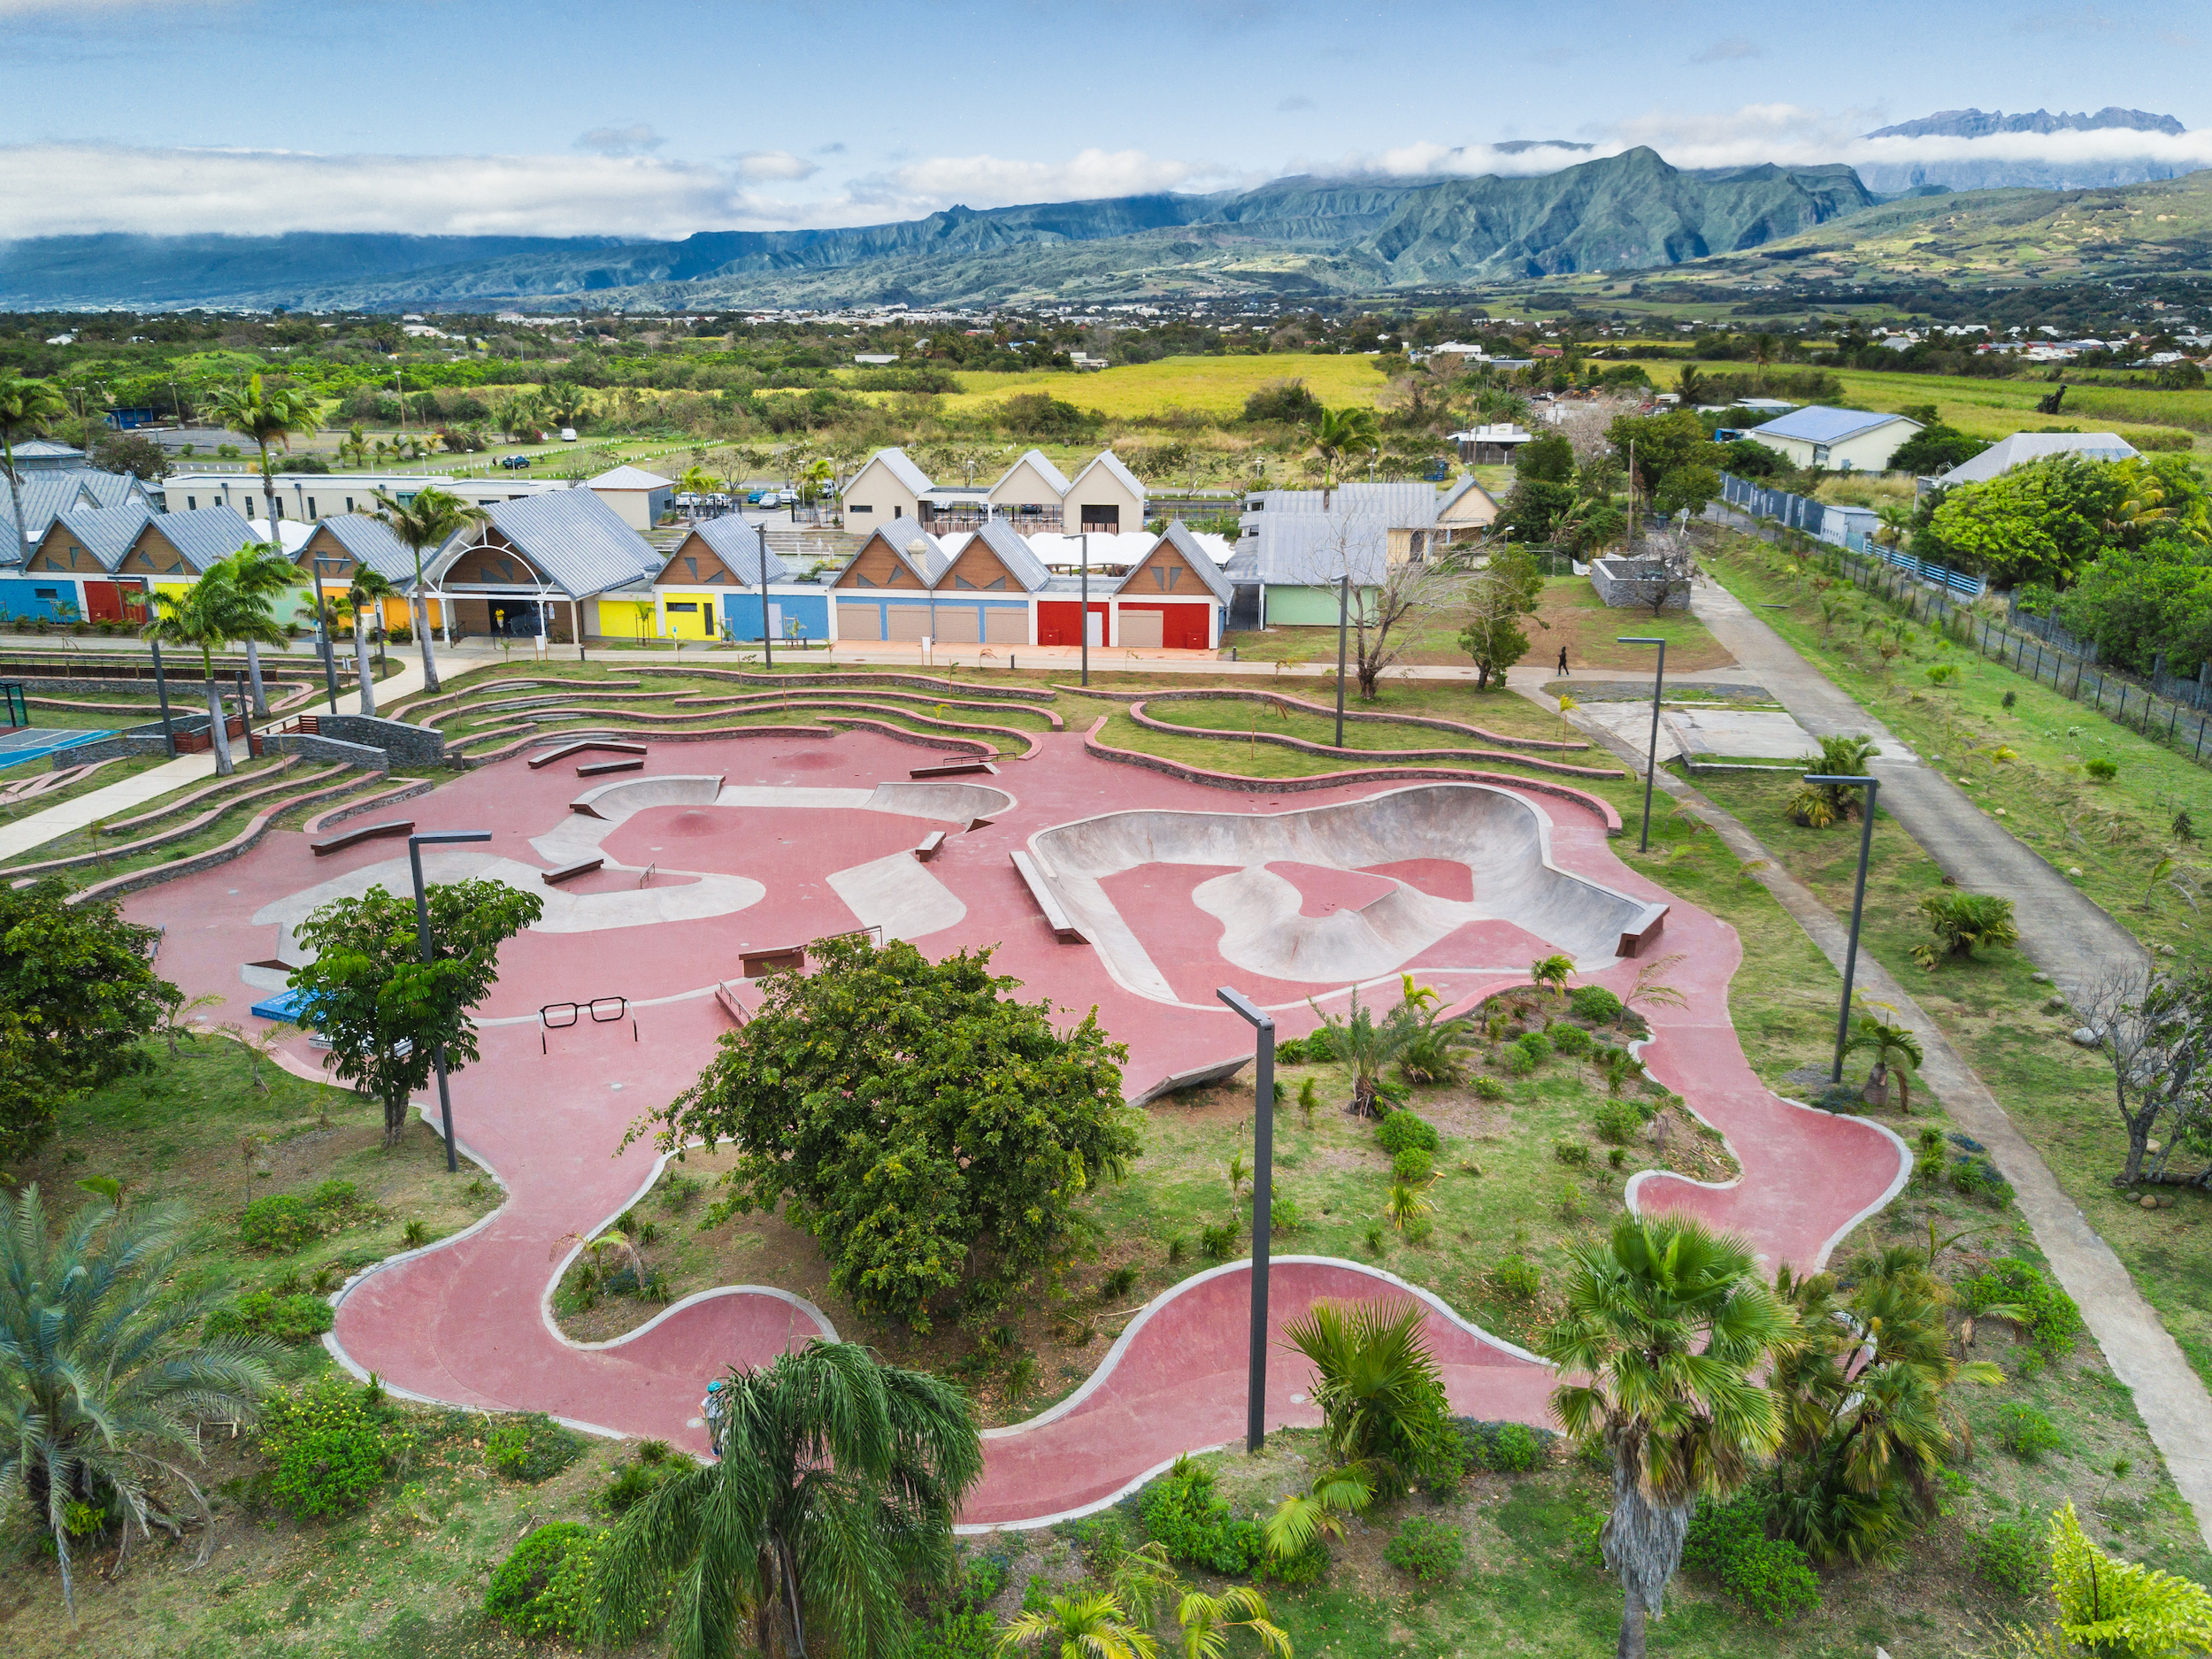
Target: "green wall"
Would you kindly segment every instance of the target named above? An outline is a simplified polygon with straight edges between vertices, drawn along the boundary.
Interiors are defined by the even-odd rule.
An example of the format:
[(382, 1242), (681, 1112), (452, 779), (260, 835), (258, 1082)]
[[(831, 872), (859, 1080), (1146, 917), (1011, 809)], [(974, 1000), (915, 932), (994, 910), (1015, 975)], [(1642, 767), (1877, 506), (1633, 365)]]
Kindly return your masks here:
[[(1340, 591), (1334, 587), (1280, 587), (1271, 585), (1265, 588), (1265, 624), (1271, 626), (1337, 626), (1340, 615)], [(1377, 590), (1371, 588), (1361, 589), (1356, 602), (1371, 603)]]

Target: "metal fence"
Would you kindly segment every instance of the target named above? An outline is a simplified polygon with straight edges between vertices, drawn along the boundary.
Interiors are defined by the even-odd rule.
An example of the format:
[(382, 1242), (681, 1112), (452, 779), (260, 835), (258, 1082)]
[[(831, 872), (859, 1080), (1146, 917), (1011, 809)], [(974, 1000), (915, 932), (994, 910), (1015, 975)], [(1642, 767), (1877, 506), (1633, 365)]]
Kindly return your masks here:
[(1766, 488), (1732, 475), (1722, 474), (1723, 499), (1730, 505), (1755, 518), (1770, 520), (1864, 557), (1879, 558), (1917, 579), (1971, 597), (1985, 591), (1985, 580), (1979, 576), (1882, 546), (1873, 536), (1878, 517), (1870, 509), (1839, 506)]

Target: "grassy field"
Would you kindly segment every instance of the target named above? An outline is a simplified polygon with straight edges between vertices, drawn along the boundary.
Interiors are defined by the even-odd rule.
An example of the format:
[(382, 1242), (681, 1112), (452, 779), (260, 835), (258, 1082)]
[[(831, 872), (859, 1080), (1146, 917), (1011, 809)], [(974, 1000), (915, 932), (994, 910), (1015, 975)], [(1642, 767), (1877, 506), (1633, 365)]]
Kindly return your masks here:
[[(1278, 353), (1251, 356), (1167, 357), (1148, 364), (1117, 366), (1074, 376), (1056, 372), (959, 373), (962, 390), (937, 400), (946, 414), (972, 415), (1014, 393), (1044, 390), (1080, 408), (1098, 410), (1110, 419), (1155, 416), (1179, 408), (1219, 417), (1240, 415), (1248, 395), (1277, 382), (1299, 379), (1325, 405), (1375, 405), (1390, 383), (1366, 356)], [(896, 394), (870, 394), (886, 399)]]

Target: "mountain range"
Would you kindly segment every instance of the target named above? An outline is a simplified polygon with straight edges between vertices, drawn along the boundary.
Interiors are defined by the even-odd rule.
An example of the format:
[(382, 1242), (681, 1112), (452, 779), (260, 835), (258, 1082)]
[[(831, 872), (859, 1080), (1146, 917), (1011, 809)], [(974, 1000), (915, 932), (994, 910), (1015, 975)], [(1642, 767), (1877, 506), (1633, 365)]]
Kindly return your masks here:
[[(2169, 161), (2148, 155), (2117, 155), (2060, 159), (2001, 157), (1860, 163), (1857, 171), (1870, 189), (1886, 196), (1938, 188), (1962, 190), (2023, 188), (2062, 190), (2106, 188), (2171, 178), (2179, 171)], [(1971, 109), (1948, 111), (1878, 129), (1864, 135), (1869, 140), (1936, 138), (1984, 139), (1999, 135), (2125, 131), (2178, 137), (2187, 131), (2176, 117), (2109, 105), (2093, 113), (2008, 113)]]

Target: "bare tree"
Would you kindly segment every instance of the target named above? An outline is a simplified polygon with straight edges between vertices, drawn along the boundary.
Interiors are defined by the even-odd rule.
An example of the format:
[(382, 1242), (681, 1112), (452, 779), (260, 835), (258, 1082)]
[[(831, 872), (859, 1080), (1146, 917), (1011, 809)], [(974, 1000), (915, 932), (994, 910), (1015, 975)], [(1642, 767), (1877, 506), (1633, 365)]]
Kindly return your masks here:
[[(2212, 1186), (2212, 1163), (2192, 1176), (2168, 1172), (2173, 1153), (2186, 1143), (2201, 1151), (2203, 1137), (2212, 1127), (2212, 973), (2200, 970), (2169, 977), (2146, 963), (2109, 970), (2089, 990), (2079, 1007), (2085, 1026), (2114, 1068), (2115, 1102), (2129, 1139), (2125, 1165), (2114, 1182)], [(2154, 1154), (2149, 1148), (2154, 1136), (2160, 1142)]]
[(1694, 567), (1691, 548), (1687, 540), (1655, 533), (1634, 552), (1622, 556), (1614, 565), (1618, 588), (1640, 605), (1649, 606), (1655, 619), (1670, 607), (1682, 609), (1687, 605)]
[(1349, 643), (1361, 699), (1376, 700), (1379, 678), (1401, 658), (1417, 615), (1462, 603), (1472, 575), (1472, 559), (1487, 550), (1486, 547), (1451, 549), (1431, 560), (1387, 561), (1387, 527), (1380, 520), (1337, 516), (1322, 554), (1323, 584), (1336, 585), (1348, 578)]

